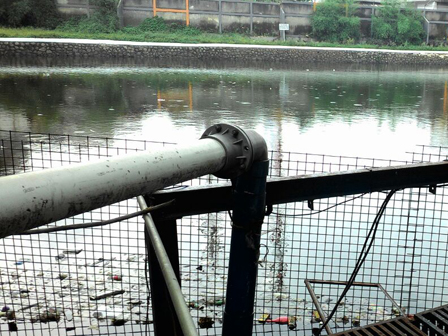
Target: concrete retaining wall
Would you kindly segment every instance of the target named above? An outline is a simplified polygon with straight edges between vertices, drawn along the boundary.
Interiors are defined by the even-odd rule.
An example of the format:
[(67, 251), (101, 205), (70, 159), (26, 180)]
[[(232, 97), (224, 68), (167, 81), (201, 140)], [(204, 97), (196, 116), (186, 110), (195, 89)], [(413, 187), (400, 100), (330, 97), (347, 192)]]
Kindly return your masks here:
[[(272, 3), (235, 0), (189, 0), (190, 25), (211, 32), (228, 32), (251, 33), (258, 35), (267, 35), (274, 36), (279, 34), (278, 24), (280, 23), (280, 8), (285, 14), (284, 23), (289, 23), (290, 29), (285, 35), (303, 36), (311, 32), (311, 16), (313, 12), (313, 2), (292, 2)], [(124, 26), (135, 26), (141, 23), (144, 19), (153, 17), (153, 0), (121, 0), (122, 5), (120, 12)], [(430, 23), (424, 25), (428, 33), (428, 40), (445, 39), (448, 26), (448, 11), (444, 9), (420, 9)], [(88, 15), (95, 9), (90, 4), (90, 0), (56, 0), (60, 11), (67, 15)], [(356, 13), (362, 20), (361, 34), (365, 37), (371, 37), (371, 19), (374, 14), (375, 7), (362, 5), (358, 9)], [(185, 10), (186, 0), (156, 0), (157, 8), (180, 10)], [(186, 23), (186, 15), (182, 13), (157, 12), (157, 15), (169, 21)]]
[(47, 39), (12, 39), (0, 38), (0, 57), (40, 56), (49, 57), (76, 57), (96, 59), (101, 58), (162, 59), (172, 58), (188, 60), (221, 60), (279, 62), (296, 64), (294, 63), (324, 62), (332, 64), (341, 63), (389, 64), (411, 64), (448, 65), (448, 52), (422, 52), (357, 49), (328, 48), (290, 47), (207, 44), (182, 44), (125, 42), (109, 41), (79, 40)]

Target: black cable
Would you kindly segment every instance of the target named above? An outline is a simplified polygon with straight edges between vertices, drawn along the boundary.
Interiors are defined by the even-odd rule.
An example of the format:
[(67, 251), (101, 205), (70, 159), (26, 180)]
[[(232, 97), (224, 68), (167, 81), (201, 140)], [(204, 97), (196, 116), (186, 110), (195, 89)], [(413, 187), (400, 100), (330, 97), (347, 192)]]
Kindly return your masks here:
[[(374, 241), (379, 224), (379, 222), (385, 210), (388, 203), (397, 190), (394, 189), (389, 192), (382, 204), (374, 220), (371, 228), (366, 238), (361, 251), (354, 269), (347, 284), (330, 314), (328, 316), (325, 322), (318, 330), (315, 334), (316, 336), (320, 335), (322, 331), (327, 325), (335, 313), (338, 307), (353, 284), (358, 273), (362, 265), (366, 259)], [(367, 247), (370, 236), (371, 236), (370, 242)]]
[(147, 208), (136, 212), (105, 221), (88, 223), (69, 225), (48, 228), (42, 229), (38, 229), (28, 230), (15, 235), (27, 235), (43, 233), (50, 233), (59, 231), (63, 231), (82, 228), (88, 228), (107, 225), (146, 214), (153, 211), (166, 207), (173, 204), (174, 200), (173, 200), (153, 206)]
[(314, 212), (298, 214), (285, 214), (276, 212), (272, 212), (269, 214), (281, 215), (287, 217), (300, 217), (305, 216), (318, 214), (322, 212), (324, 212), (338, 206), (349, 202), (362, 197), (368, 193), (364, 193), (362, 194), (335, 204), (326, 208)]

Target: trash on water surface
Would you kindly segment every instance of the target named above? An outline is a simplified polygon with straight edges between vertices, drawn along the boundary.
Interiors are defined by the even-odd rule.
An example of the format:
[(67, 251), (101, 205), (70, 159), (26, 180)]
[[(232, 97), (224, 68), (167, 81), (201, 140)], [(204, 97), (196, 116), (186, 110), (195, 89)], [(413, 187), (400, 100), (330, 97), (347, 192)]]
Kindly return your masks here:
[(288, 326), (290, 330), (292, 330), (296, 328), (297, 326), (297, 322), (296, 324), (297, 318), (294, 316), (288, 316)]
[(125, 290), (115, 290), (117, 291), (108, 292), (100, 295), (94, 296), (90, 296), (90, 300), (98, 300), (114, 296), (122, 294), (126, 293), (125, 292)]
[(284, 324), (288, 324), (288, 316), (283, 316), (273, 319), (266, 319), (266, 321), (264, 322), (271, 323)]
[(8, 328), (10, 332), (17, 332), (18, 330), (18, 328), (16, 322), (8, 322)]
[(213, 326), (214, 322), (212, 318), (208, 317), (200, 317), (198, 320), (198, 324), (200, 328), (211, 328)]
[(102, 306), (98, 306), (97, 311), (93, 313), (93, 317), (99, 319), (116, 319), (123, 318), (123, 310), (119, 307), (111, 307), (103, 305)]
[(38, 315), (36, 319), (32, 319), (34, 320), (31, 322), (39, 322), (43, 323), (54, 322), (59, 322), (61, 317), (60, 314), (59, 309), (55, 308), (51, 308), (46, 311)]
[(120, 318), (113, 318), (111, 322), (112, 322), (112, 325), (116, 326), (120, 326), (124, 325), (127, 321), (126, 319)]
[(270, 314), (269, 313), (265, 313), (261, 315), (261, 316), (258, 320), (259, 323), (264, 323), (270, 318)]
[(68, 254), (76, 254), (76, 255), (82, 252), (84, 250), (82, 249), (70, 249), (68, 250), (63, 250), (63, 253)]

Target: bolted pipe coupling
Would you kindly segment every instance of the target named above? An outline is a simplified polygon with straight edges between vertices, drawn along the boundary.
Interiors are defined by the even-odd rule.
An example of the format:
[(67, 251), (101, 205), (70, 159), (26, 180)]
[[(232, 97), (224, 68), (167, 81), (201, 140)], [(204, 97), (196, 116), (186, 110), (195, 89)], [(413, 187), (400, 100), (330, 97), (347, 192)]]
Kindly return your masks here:
[(226, 124), (217, 124), (208, 128), (201, 137), (201, 139), (206, 139), (211, 138), (219, 141), (226, 151), (226, 161), (224, 166), (217, 172), (213, 174), (220, 178), (234, 178), (248, 171), (254, 161), (263, 161), (267, 160), (267, 148), (264, 138), (254, 131), (244, 131), (238, 127)]

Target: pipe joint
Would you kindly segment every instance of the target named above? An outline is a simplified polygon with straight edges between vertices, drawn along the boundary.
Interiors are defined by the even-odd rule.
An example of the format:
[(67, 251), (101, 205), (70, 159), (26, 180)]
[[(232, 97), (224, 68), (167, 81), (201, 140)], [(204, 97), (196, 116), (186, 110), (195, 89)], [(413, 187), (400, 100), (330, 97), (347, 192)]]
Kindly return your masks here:
[(253, 162), (258, 161), (263, 161), (267, 160), (267, 147), (265, 141), (259, 134), (254, 131), (244, 131), (238, 127), (226, 124), (217, 124), (208, 128), (201, 137), (201, 139), (206, 139), (211, 138), (217, 140), (224, 148), (226, 152), (226, 161), (224, 166), (217, 172), (214, 175), (220, 178), (234, 178), (248, 171), (251, 167)]

